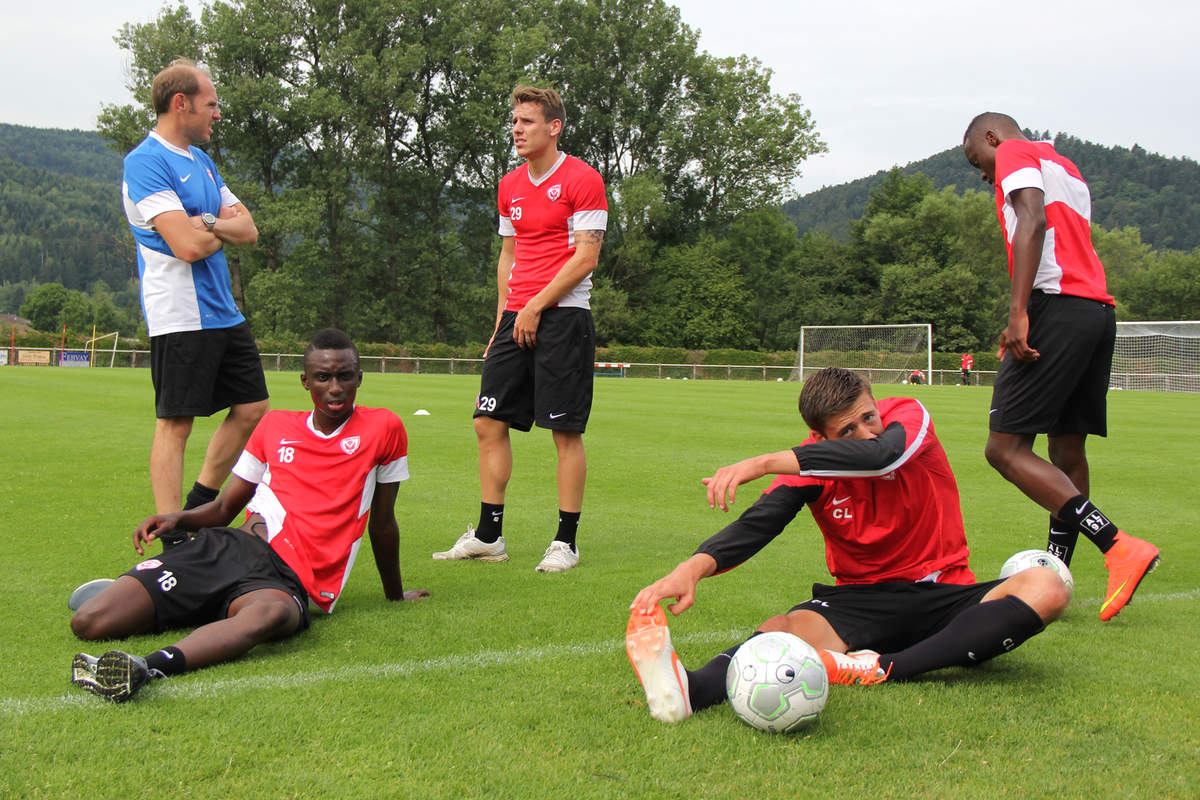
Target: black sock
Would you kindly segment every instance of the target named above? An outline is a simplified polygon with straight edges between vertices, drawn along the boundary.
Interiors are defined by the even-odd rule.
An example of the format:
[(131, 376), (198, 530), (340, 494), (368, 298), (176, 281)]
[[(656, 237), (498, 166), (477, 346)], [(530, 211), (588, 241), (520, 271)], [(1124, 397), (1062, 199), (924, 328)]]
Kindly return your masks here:
[(148, 667), (158, 670), (168, 677), (185, 672), (187, 668), (185, 655), (176, 646), (169, 646), (152, 653), (145, 658)]
[(576, 549), (575, 545), (578, 526), (581, 512), (567, 512), (560, 509), (559, 514), (558, 528), (555, 540), (564, 542), (572, 546), (572, 551)]
[(492, 504), (481, 501), (481, 509), (478, 526), (476, 530), (476, 538), (485, 543), (495, 543), (502, 534), (502, 527), (504, 508), (504, 504)]
[(1041, 618), (1027, 603), (1012, 595), (997, 600), (980, 603), (956, 616), (946, 627), (922, 641), (895, 654), (881, 654), (879, 664), (886, 669), (891, 662), (890, 680), (903, 680), (925, 672), (951, 666), (974, 666), (1015, 648), (1044, 628)]
[(1078, 536), (1077, 530), (1066, 525), (1052, 515), (1049, 522), (1047, 546), (1047, 551), (1058, 557), (1069, 567)]
[(693, 713), (726, 701), (726, 674), (728, 665), (733, 655), (741, 645), (737, 645), (719, 654), (698, 670), (687, 671), (689, 699)]
[(218, 497), (219, 490), (207, 487), (197, 481), (187, 495), (184, 506), (184, 510), (189, 510), (212, 501)]
[(1107, 553), (1114, 543), (1118, 528), (1093, 505), (1084, 495), (1080, 494), (1067, 502), (1055, 515), (1066, 526), (1081, 533), (1100, 549), (1101, 553)]

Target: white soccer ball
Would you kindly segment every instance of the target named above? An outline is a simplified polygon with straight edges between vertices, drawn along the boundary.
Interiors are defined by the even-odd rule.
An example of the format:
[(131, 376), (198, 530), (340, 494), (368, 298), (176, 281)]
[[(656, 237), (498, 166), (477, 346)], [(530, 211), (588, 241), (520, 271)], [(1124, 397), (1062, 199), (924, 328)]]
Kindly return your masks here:
[(790, 732), (806, 726), (815, 721), (825, 705), (828, 697), (828, 680), (825, 668), (817, 651), (805, 641), (790, 633), (775, 631), (756, 635), (740, 646), (727, 667), (726, 682), (727, 696), (735, 712), (749, 725), (760, 730), (777, 733)]
[(1044, 567), (1055, 571), (1064, 582), (1069, 590), (1073, 592), (1073, 577), (1067, 565), (1054, 554), (1042, 549), (1031, 549), (1016, 553), (1007, 560), (1002, 567), (999, 576), (1002, 581), (1017, 573), (1033, 567)]

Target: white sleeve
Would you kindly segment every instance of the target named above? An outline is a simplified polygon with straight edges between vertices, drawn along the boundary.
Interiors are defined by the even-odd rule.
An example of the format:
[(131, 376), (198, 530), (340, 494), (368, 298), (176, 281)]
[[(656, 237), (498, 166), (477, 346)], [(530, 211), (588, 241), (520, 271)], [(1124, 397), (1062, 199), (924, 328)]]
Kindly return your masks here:
[(260, 461), (254, 456), (247, 451), (243, 451), (238, 460), (232, 469), (232, 473), (245, 480), (252, 483), (257, 484), (261, 483), (266, 470), (267, 465)]
[(398, 483), (409, 479), (410, 476), (407, 462), (407, 456), (402, 456), (393, 461), (379, 466), (377, 471), (376, 478), (376, 483)]

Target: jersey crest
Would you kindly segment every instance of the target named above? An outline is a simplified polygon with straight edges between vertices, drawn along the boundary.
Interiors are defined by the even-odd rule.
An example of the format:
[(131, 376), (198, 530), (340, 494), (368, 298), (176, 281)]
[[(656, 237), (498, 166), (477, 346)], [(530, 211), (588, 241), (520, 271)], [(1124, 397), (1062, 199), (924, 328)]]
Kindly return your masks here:
[(555, 184), (548, 189), (547, 194), (548, 199), (552, 202), (557, 201), (561, 195), (561, 184)]
[(342, 451), (349, 455), (354, 454), (359, 448), (361, 440), (360, 436), (357, 435), (346, 437), (340, 440), (340, 444)]

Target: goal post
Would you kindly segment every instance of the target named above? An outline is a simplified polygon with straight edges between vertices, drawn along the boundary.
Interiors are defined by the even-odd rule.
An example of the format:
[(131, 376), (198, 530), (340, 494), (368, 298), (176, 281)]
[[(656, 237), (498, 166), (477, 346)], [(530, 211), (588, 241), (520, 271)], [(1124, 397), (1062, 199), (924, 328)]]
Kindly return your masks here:
[(819, 369), (830, 366), (844, 367), (860, 373), (871, 383), (899, 383), (908, 380), (915, 370), (923, 371), (926, 381), (933, 379), (931, 323), (914, 324), (819, 326), (802, 326), (795, 365), (790, 380), (803, 380)]
[(1113, 389), (1183, 392), (1200, 392), (1200, 321), (1135, 321), (1117, 323), (1117, 336), (1114, 348), (1110, 385)]

